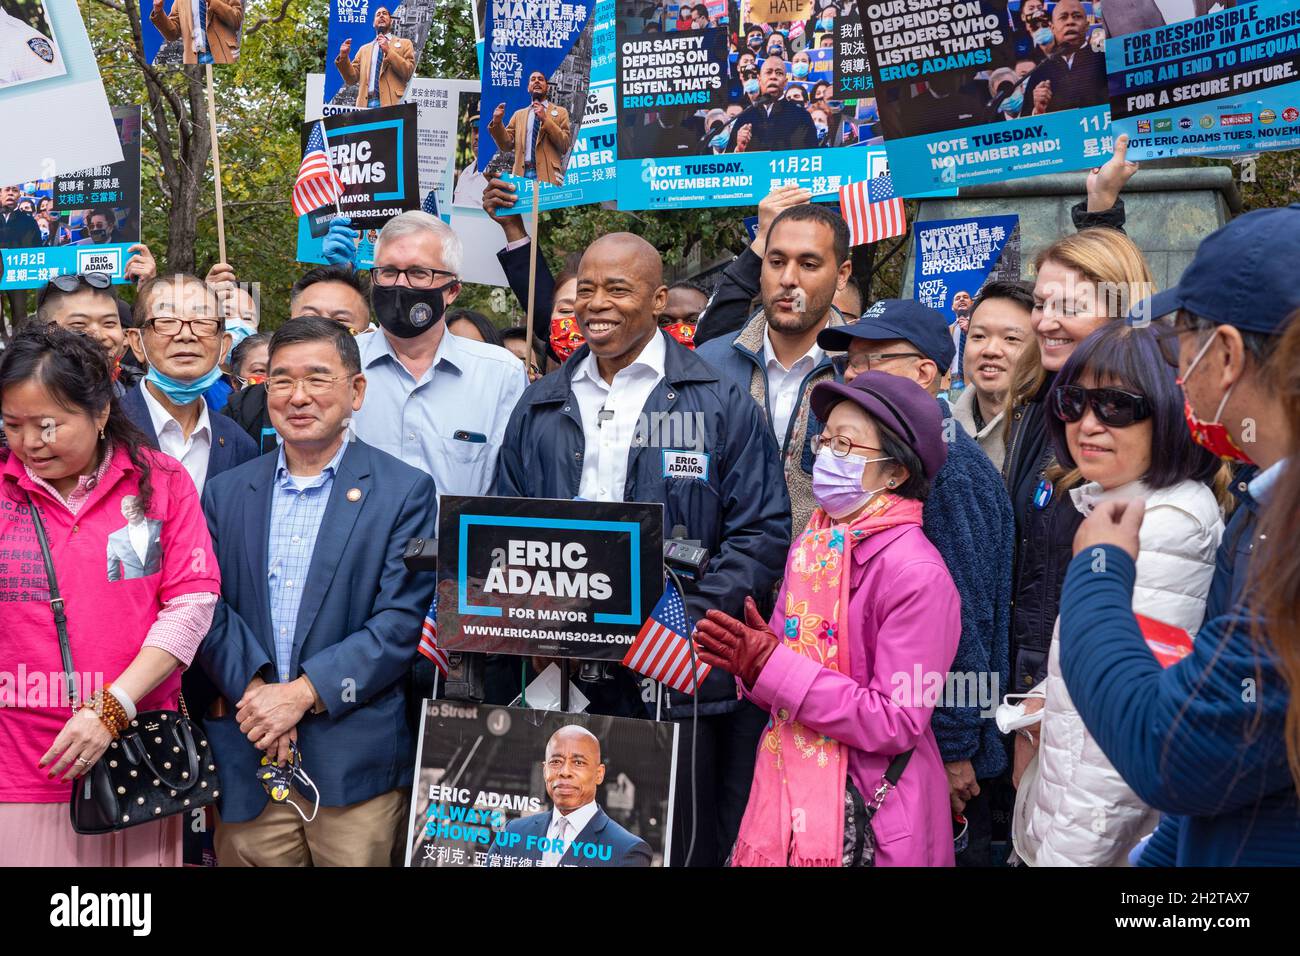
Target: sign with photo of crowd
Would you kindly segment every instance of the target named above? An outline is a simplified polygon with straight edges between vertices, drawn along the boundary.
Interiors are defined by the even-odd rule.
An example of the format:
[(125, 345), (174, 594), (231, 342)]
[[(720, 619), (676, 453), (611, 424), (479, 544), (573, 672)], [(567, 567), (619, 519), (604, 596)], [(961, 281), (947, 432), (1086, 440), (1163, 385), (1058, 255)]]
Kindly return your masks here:
[(0, 233), (0, 252), (4, 265), (0, 289), (40, 288), (51, 277), (62, 274), (96, 272), (105, 273), (116, 283), (126, 282), (123, 274), (129, 247), (140, 240), (140, 154), (141, 114), (139, 105), (113, 109), (113, 117), (123, 156), (123, 161), (0, 188), (0, 208), (8, 212), (4, 231)]
[[(418, 153), (418, 112), (416, 104), (406, 103), (382, 109), (339, 113), (323, 118), (330, 164), (344, 185), (338, 211), (351, 218), (351, 227), (360, 233), (358, 261), (370, 264), (378, 232), (387, 221), (402, 212), (421, 208)], [(336, 211), (330, 206), (299, 218), (297, 259), (304, 262), (323, 262), (322, 240)], [(317, 122), (304, 122), (301, 135), (304, 151)]]
[(640, 0), (617, 0), (619, 167), (618, 205), (629, 210), (753, 205), (780, 185), (800, 185), (821, 198), (867, 176), (863, 153), (850, 147), (882, 141), (857, 1), (733, 0), (726, 3), (682, 4), (680, 16), (647, 17)]
[(1193, 155), (1227, 154), (1300, 147), (1300, 12), (1290, 0), (1261, 0), (1247, 4), (1229, 0), (1207, 15), (1166, 22), (1160, 8), (1152, 6), (1145, 17), (1106, 5), (1104, 18), (1111, 33), (1106, 45), (1114, 134), (1129, 133), (1128, 158), (1133, 161)]
[(1071, 0), (1059, 0), (1049, 9), (1039, 0), (1026, 0), (1012, 13), (1005, 4), (981, 0), (888, 0), (870, 5), (864, 25), (881, 124), (897, 191), (910, 196), (951, 185), (961, 187), (1100, 165), (1113, 149), (1106, 81), (1105, 32), (1096, 14), (1100, 5)]
[(662, 593), (663, 505), (493, 497), (442, 496), (439, 506), (438, 570), (439, 644), (446, 650), (611, 660), (621, 660)]
[(674, 797), (678, 723), (433, 700), (424, 701), (406, 841), (407, 867), (633, 867), (668, 866)]

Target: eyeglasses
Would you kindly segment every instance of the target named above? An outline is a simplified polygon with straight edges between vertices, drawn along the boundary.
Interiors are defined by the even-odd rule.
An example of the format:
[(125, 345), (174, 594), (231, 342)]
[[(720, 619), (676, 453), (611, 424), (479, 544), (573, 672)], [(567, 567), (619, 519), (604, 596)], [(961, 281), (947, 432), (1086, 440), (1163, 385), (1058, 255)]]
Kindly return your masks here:
[[(371, 274), (372, 280), (378, 285), (388, 287), (397, 285), (400, 277), (405, 275), (410, 288), (426, 289), (432, 288), (436, 276), (447, 276), (458, 281), (455, 273), (442, 270), (420, 267), (414, 267), (406, 269), (399, 269), (387, 266), (372, 267)], [(447, 285), (456, 284), (452, 282)]]
[(882, 362), (900, 358), (913, 358), (924, 359), (925, 355), (915, 352), (892, 352), (888, 353), (855, 353), (847, 356), (847, 366), (858, 372), (868, 371)]
[(1103, 388), (1089, 389), (1077, 385), (1057, 386), (1051, 393), (1051, 410), (1061, 421), (1072, 423), (1080, 421), (1088, 408), (1092, 409), (1098, 420), (1110, 427), (1126, 427), (1150, 417), (1154, 413), (1149, 400), (1144, 396), (1115, 388)]
[(220, 319), (206, 318), (182, 319), (175, 317), (160, 317), (146, 321), (145, 325), (149, 326), (159, 335), (170, 338), (180, 333), (182, 326), (188, 325), (193, 335), (198, 338), (204, 338), (211, 337), (219, 333), (223, 328), (223, 323)]
[(317, 396), (325, 394), (331, 390), (337, 382), (354, 378), (353, 374), (345, 374), (335, 376), (313, 375), (298, 379), (287, 376), (273, 376), (266, 379), (266, 389), (268, 396), (283, 397), (293, 395), (300, 383), (308, 395)]
[(824, 448), (829, 448), (834, 456), (840, 458), (845, 458), (856, 448), (864, 449), (868, 451), (882, 451), (884, 449), (855, 443), (845, 436), (829, 436), (823, 435), (814, 436), (811, 441), (811, 446), (814, 454), (818, 454)]

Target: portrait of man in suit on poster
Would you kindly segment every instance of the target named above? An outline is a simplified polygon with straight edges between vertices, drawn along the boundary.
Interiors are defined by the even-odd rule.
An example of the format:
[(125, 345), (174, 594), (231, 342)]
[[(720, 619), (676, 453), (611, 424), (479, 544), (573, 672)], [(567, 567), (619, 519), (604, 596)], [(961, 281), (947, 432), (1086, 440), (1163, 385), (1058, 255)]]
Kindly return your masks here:
[(163, 523), (159, 520), (147, 518), (138, 504), (136, 496), (125, 496), (121, 503), (122, 516), (127, 520), (126, 526), (110, 534), (107, 541), (107, 579), (112, 582), (145, 577), (160, 572), (162, 559), (161, 532)]
[(627, 867), (651, 866), (651, 846), (610, 818), (596, 801), (596, 788), (604, 781), (605, 771), (599, 740), (586, 727), (567, 725), (557, 730), (548, 740), (543, 765), (545, 786), (552, 805), (552, 810), (514, 820), (506, 826), (505, 832), (521, 838), (513, 843), (494, 842), (488, 858), (488, 866), (504, 866), (504, 857), (521, 858), (542, 867), (573, 866)]

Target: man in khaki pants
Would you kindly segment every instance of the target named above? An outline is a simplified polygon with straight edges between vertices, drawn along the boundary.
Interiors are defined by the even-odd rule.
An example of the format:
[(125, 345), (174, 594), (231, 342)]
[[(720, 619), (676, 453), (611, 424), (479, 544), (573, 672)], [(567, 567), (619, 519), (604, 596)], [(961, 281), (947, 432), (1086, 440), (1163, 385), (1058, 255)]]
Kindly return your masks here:
[(381, 7), (374, 13), (373, 24), (376, 34), (375, 40), (365, 44), (351, 58), (351, 39), (344, 39), (334, 63), (346, 83), (358, 85), (356, 106), (366, 108), (388, 107), (402, 102), (406, 86), (415, 68), (416, 55), (412, 41), (391, 35), (392, 19), (388, 9)]
[[(417, 655), (422, 622), (433, 598), (435, 576), (409, 571), (401, 558), (408, 539), (435, 535), (436, 491), (430, 476), (359, 440), (348, 441), (348, 423), (362, 404), (367, 389), (357, 342), (345, 325), (313, 315), (289, 320), (276, 331), (269, 343), (267, 405), (272, 425), (283, 440), (279, 450), (225, 472), (204, 485), (204, 507), (221, 572), (222, 598), (196, 660), (223, 696), (203, 720), (222, 785), (214, 849), (220, 866), (389, 866), (403, 858), (401, 832), (414, 773), (415, 743), (407, 716), (407, 676)], [(288, 793), (263, 783), (263, 754), (277, 763), (290, 757), (291, 745), (301, 753), (301, 770)]]
[[(240, 33), (244, 14), (242, 0), (174, 0), (170, 14), (164, 13), (164, 0), (154, 0), (150, 20), (168, 42), (182, 39), (184, 64), (208, 63), (221, 64), (235, 63), (238, 58)], [(193, 25), (201, 19), (204, 24), (203, 30), (196, 32)]]

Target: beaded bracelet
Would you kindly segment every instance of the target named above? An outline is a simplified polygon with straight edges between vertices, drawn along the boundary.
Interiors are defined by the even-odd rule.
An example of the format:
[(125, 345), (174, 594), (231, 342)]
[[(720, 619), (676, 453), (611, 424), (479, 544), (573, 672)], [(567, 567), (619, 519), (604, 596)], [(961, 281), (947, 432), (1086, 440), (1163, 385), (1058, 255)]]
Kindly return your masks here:
[(123, 706), (113, 694), (100, 691), (82, 706), (92, 709), (103, 724), (109, 731), (114, 740), (118, 739), (120, 734), (129, 724), (129, 719)]

